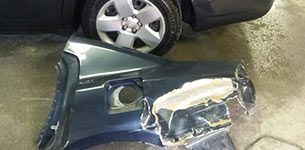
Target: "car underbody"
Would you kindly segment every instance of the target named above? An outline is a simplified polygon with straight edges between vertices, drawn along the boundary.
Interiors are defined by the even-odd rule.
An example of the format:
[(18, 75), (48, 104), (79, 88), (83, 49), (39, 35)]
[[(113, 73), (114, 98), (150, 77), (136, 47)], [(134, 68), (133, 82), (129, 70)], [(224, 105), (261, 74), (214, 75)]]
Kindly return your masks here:
[(127, 49), (122, 49), (106, 44), (86, 39), (72, 37), (66, 45), (61, 59), (57, 66), (58, 74), (57, 88), (52, 109), (44, 128), (39, 137), (38, 144), (39, 149), (85, 149), (96, 145), (120, 141), (141, 142), (165, 147), (182, 146), (191, 149), (235, 149), (229, 135), (229, 129), (232, 124), (228, 107), (226, 103), (236, 99), (245, 112), (249, 112), (255, 105), (255, 89), (242, 64), (236, 61), (175, 62), (166, 60), (150, 55)]

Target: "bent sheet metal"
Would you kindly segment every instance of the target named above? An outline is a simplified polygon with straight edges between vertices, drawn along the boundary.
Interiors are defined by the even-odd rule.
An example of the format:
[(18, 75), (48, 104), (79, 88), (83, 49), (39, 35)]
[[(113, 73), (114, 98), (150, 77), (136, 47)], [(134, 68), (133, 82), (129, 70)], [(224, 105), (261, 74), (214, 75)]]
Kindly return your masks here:
[(52, 109), (44, 128), (39, 137), (38, 146), (41, 149), (84, 149), (96, 145), (113, 142), (126, 141), (139, 141), (160, 146), (182, 146), (195, 149), (210, 149), (214, 147), (229, 149), (235, 148), (228, 134), (229, 128), (232, 124), (226, 102), (233, 99), (237, 99), (246, 112), (255, 106), (255, 91), (252, 83), (240, 62), (232, 61), (175, 62), (159, 58), (148, 54), (144, 54), (127, 49), (123, 49), (99, 42), (80, 38), (72, 37), (65, 47), (62, 58), (57, 66), (58, 74), (57, 88)]

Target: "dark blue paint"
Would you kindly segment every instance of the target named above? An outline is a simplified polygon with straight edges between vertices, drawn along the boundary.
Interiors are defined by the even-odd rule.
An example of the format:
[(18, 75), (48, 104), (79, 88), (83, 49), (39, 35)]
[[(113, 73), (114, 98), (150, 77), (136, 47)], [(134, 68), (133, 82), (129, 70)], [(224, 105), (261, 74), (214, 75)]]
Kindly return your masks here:
[[(140, 117), (143, 112), (143, 109), (134, 110), (121, 113), (117, 113), (113, 114), (109, 113), (109, 96), (113, 91), (114, 88), (123, 85), (133, 85), (143, 89), (143, 97), (147, 97), (153, 101), (159, 97), (174, 89), (181, 87), (184, 83), (204, 78), (228, 77), (235, 78), (235, 73), (236, 69), (241, 63), (237, 61), (182, 62), (174, 62), (166, 60), (147, 54), (145, 54), (127, 49), (120, 49), (98, 42), (77, 38), (73, 38), (67, 44), (79, 43), (82, 42), (93, 46), (82, 54), (83, 59), (79, 59), (78, 54), (70, 54), (67, 48), (58, 66), (60, 70), (58, 80), (67, 79), (56, 89), (65, 94), (56, 95), (54, 103), (54, 108), (45, 129), (41, 134), (39, 148), (42, 149), (61, 149), (66, 145), (68, 149), (82, 149), (99, 144), (122, 141), (140, 141), (157, 145), (163, 146), (159, 138), (159, 134), (153, 131), (142, 129)], [(125, 64), (117, 63), (117, 60), (113, 58), (121, 59), (121, 62), (129, 62), (136, 59), (139, 64), (143, 62), (151, 67), (136, 68), (136, 71), (120, 72), (116, 71), (84, 79), (80, 82), (79, 77), (82, 72), (82, 68), (84, 64), (89, 64), (85, 61), (94, 61), (87, 54), (92, 52), (99, 53), (110, 51), (114, 57), (105, 57), (97, 58), (99, 63), (88, 63), (96, 70), (90, 70), (94, 74), (103, 73), (106, 68), (100, 67), (100, 63), (113, 64), (105, 67), (124, 68)], [(59, 125), (56, 133), (49, 127), (57, 124), (59, 121)], [(123, 54), (129, 57), (117, 57), (116, 55), (120, 56)]]

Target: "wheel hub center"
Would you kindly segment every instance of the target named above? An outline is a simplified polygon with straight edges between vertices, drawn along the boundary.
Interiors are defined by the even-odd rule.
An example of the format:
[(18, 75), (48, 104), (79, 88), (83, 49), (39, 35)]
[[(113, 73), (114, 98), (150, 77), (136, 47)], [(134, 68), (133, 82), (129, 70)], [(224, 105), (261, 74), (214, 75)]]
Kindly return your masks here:
[(122, 29), (126, 31), (131, 32), (135, 34), (142, 26), (142, 22), (134, 15), (133, 16), (127, 17), (122, 18)]

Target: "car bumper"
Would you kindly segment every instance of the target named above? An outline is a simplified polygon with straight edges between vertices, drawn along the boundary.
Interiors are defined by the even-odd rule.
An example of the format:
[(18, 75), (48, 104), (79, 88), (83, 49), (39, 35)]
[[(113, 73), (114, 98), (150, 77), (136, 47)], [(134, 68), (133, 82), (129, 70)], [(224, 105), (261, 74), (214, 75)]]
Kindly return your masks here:
[(271, 8), (274, 0), (229, 0), (225, 1), (221, 0), (193, 0), (192, 2), (194, 13), (194, 21), (192, 25), (194, 30), (198, 31), (206, 29), (217, 26), (222, 25), (255, 19), (260, 17), (266, 14)]
[[(227, 62), (174, 62), (162, 59), (149, 55), (129, 50), (116, 48), (112, 46), (80, 38), (72, 38), (67, 44), (61, 60), (57, 66), (58, 74), (57, 88), (51, 113), (38, 141), (39, 149), (83, 149), (100, 144), (123, 141), (139, 141), (161, 146), (182, 145), (192, 148), (198, 148), (204, 143), (221, 146), (223, 141), (227, 141), (226, 148), (230, 149), (234, 147), (228, 135), (228, 130), (231, 124), (226, 101), (236, 97), (243, 108), (248, 111), (255, 106), (255, 90), (253, 84), (246, 74), (240, 62), (233, 61)], [(180, 111), (192, 112), (187, 121), (197, 118), (205, 119), (206, 123), (197, 123), (190, 126), (177, 126), (170, 129), (176, 133), (169, 137), (157, 131), (166, 131), (161, 120), (159, 112), (173, 107), (168, 105), (172, 99), (166, 100), (167, 104), (161, 100), (169, 96), (179, 97), (183, 96), (189, 100), (175, 100), (173, 103), (187, 103), (188, 105), (174, 107), (170, 113), (176, 114)], [(117, 101), (116, 90), (122, 87), (134, 87), (140, 93), (140, 97), (128, 105)], [(174, 142), (168, 139), (175, 138), (191, 134), (191, 129), (201, 130), (192, 138), (188, 138), (184, 141)], [(198, 113), (197, 109), (204, 110), (206, 116)], [(172, 120), (163, 115), (162, 120)], [(173, 118), (178, 120), (182, 118), (178, 116)], [(213, 93), (206, 95), (201, 95), (201, 93)], [(214, 101), (204, 101), (209, 98)], [(151, 121), (152, 118), (160, 121)], [(218, 117), (206, 117), (216, 115)]]

